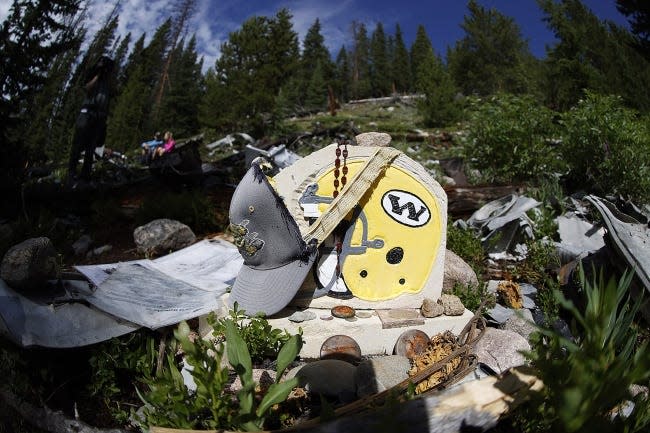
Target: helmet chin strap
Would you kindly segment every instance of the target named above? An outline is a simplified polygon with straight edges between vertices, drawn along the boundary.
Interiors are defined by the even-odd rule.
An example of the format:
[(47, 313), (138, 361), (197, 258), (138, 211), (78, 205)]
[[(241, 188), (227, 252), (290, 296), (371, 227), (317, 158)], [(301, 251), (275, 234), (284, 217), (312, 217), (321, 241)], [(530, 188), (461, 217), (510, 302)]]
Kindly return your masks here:
[[(360, 255), (365, 254), (368, 248), (380, 249), (384, 247), (384, 241), (381, 239), (374, 239), (368, 240), (368, 223), (367, 218), (361, 207), (357, 205), (353, 211), (352, 218), (345, 229), (343, 221), (339, 227), (345, 230), (343, 238), (340, 242), (341, 246), (340, 253), (335, 246), (335, 249), (328, 248), (324, 249), (325, 255), (325, 259), (319, 263), (319, 282), (324, 286), (316, 291), (314, 296), (322, 296), (326, 294), (336, 297), (352, 296), (342, 277), (342, 268), (348, 255)], [(356, 246), (352, 246), (352, 237), (354, 233), (357, 221), (361, 221), (362, 237), (360, 245)], [(321, 275), (326, 278), (329, 270), (332, 264), (324, 264), (328, 259), (331, 263), (331, 258), (333, 251), (336, 251), (336, 269), (331, 274), (329, 281), (325, 284)], [(320, 265), (324, 268), (322, 273), (320, 270)]]

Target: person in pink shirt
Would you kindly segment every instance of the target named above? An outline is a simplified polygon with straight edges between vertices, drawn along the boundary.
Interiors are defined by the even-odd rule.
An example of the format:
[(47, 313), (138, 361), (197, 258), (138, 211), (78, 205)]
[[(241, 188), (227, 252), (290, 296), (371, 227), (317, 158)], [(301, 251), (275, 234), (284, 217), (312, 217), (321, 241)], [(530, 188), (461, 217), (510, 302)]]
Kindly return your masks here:
[(172, 151), (175, 147), (175, 141), (171, 132), (167, 130), (163, 137), (163, 144), (155, 148), (154, 157), (158, 157), (164, 154)]

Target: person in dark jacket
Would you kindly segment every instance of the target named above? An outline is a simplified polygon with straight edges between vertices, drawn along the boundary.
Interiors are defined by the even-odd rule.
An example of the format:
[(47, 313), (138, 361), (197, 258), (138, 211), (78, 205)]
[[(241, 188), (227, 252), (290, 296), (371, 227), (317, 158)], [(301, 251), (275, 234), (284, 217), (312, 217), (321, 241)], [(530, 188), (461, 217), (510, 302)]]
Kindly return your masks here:
[(110, 78), (115, 62), (107, 56), (102, 56), (91, 70), (88, 81), (85, 85), (86, 96), (76, 122), (68, 169), (68, 180), (74, 183), (77, 179), (77, 167), (80, 156), (83, 150), (84, 156), (80, 179), (88, 181), (90, 177), (95, 148), (103, 146), (106, 134), (106, 121), (108, 112), (110, 96)]

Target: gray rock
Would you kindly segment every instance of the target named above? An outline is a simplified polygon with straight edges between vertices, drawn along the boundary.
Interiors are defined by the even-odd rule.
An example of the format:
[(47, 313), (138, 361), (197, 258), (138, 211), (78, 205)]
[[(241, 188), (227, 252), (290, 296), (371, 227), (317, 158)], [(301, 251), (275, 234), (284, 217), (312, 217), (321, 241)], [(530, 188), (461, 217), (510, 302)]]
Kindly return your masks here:
[(475, 352), (478, 358), (478, 361), (484, 364), (498, 374), (502, 373), (512, 367), (523, 365), (526, 361), (525, 357), (519, 351), (527, 351), (531, 349), (530, 345), (526, 339), (520, 335), (512, 331), (493, 328), (488, 327), (483, 336), (475, 345)]
[(495, 304), (495, 307), (487, 311), (486, 314), (490, 322), (500, 325), (503, 325), (515, 312), (515, 310), (505, 307), (500, 304)]
[(313, 394), (322, 394), (329, 397), (335, 397), (345, 402), (348, 402), (356, 399), (355, 366), (345, 361), (333, 359), (326, 359), (308, 363), (303, 366), (297, 367), (289, 371), (285, 380), (288, 380), (296, 376), (300, 378), (300, 385)]
[(59, 271), (59, 265), (57, 259), (57, 253), (49, 238), (45, 237), (39, 237), (26, 240), (10, 248), (5, 255), (0, 266), (0, 276), (7, 284), (15, 289), (31, 290), (40, 287), (49, 279), (56, 277)]
[(421, 308), (421, 313), (424, 317), (431, 318), (441, 316), (444, 312), (444, 306), (429, 298), (424, 298)]
[(376, 132), (366, 132), (368, 133), (363, 133), (356, 136), (356, 141), (359, 146), (380, 146), (384, 147), (389, 145), (392, 139), (390, 135), (386, 133)]
[(443, 293), (451, 293), (451, 292), (456, 282), (464, 286), (470, 285), (475, 287), (479, 284), (477, 276), (475, 272), (463, 259), (453, 252), (449, 250), (445, 250), (445, 257), (443, 281), (443, 285), (442, 289)]
[(103, 246), (95, 248), (87, 253), (87, 257), (98, 256), (112, 250), (112, 246), (110, 245), (103, 245)]
[(356, 368), (355, 375), (355, 379), (357, 386), (357, 395), (359, 398), (377, 393), (393, 387), (404, 380), (408, 378), (408, 372), (411, 366), (408, 357), (397, 355), (389, 355), (391, 356), (380, 357), (369, 359), (364, 361)]
[(72, 248), (74, 252), (75, 256), (82, 256), (86, 254), (89, 250), (92, 243), (92, 239), (88, 234), (84, 234), (72, 244)]
[[(274, 383), (275, 371), (270, 369), (263, 369), (253, 368), (252, 373), (253, 379), (257, 385), (258, 384), (264, 389), (268, 389), (269, 386)], [(239, 391), (242, 387), (241, 379), (238, 375), (229, 386), (231, 392), (235, 392)]]
[(461, 315), (465, 312), (465, 308), (458, 296), (454, 295), (446, 294), (442, 294), (438, 302), (442, 305), (444, 310), (444, 314), (448, 316), (456, 316)]
[(297, 311), (287, 318), (289, 319), (287, 320), (298, 323), (302, 322), (316, 319), (316, 315), (314, 312), (310, 311)]
[(517, 311), (504, 322), (503, 329), (506, 330), (513, 331), (528, 340), (531, 333), (535, 331), (536, 329), (531, 311), (527, 309), (522, 309)]
[(134, 240), (139, 253), (156, 254), (164, 254), (181, 249), (190, 245), (196, 241), (196, 236), (188, 226), (178, 221), (167, 219), (158, 219), (152, 221), (145, 225), (138, 227), (134, 230)]

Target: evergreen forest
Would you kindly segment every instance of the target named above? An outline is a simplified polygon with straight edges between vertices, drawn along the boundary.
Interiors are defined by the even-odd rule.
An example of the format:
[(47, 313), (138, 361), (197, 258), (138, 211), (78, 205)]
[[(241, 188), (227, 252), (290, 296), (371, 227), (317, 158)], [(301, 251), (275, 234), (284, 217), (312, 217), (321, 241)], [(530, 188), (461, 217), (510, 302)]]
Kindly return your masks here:
[(149, 34), (116, 34), (120, 17), (116, 6), (96, 34), (88, 34), (88, 11), (81, 0), (14, 0), (6, 20), (2, 23), (0, 45), (2, 96), (0, 103), (0, 184), (5, 192), (16, 191), (30, 168), (47, 163), (62, 164), (69, 154), (76, 117), (83, 99), (83, 85), (92, 66), (104, 54), (116, 61), (105, 145), (120, 152), (130, 150), (159, 130), (173, 130), (177, 138), (203, 133), (211, 139), (242, 130), (258, 139), (279, 134), (287, 117), (327, 110), (328, 96), (339, 104), (358, 99), (417, 93), (425, 96), (418, 106), (422, 126), (444, 127), (465, 119), (469, 98), (506, 94), (530, 97), (535, 103), (559, 113), (574, 107), (588, 91), (598, 95), (614, 95), (640, 119), (646, 119), (650, 108), (650, 37), (648, 8), (643, 1), (617, 0), (617, 8), (629, 19), (630, 29), (599, 20), (580, 0), (537, 0), (547, 26), (554, 32), (558, 43), (548, 47), (545, 58), (533, 57), (516, 21), (498, 11), (469, 0), (462, 25), (464, 36), (443, 53), (434, 51), (427, 33), (427, 23), (421, 23), (411, 46), (406, 46), (400, 25), (387, 29), (380, 22), (370, 29), (361, 21), (351, 20), (348, 40), (333, 56), (328, 49), (317, 18), (301, 41), (293, 26), (291, 10), (281, 9), (271, 16), (252, 16), (221, 45), (221, 55), (213, 65), (204, 65), (189, 21), (195, 10), (195, 0), (177, 0), (168, 19)]

